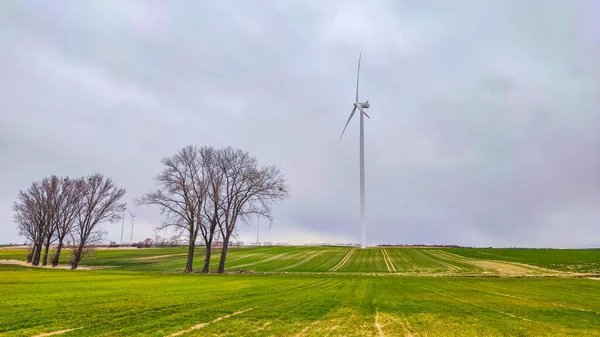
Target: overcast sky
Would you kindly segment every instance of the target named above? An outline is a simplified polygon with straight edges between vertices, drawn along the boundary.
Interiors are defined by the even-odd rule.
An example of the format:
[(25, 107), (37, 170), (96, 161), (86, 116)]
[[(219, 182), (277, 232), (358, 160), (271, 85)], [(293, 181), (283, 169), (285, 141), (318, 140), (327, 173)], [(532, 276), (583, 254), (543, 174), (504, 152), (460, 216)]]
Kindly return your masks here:
[[(22, 242), (12, 218), (11, 206), (19, 190), (25, 189), (33, 182), (51, 174), (77, 176), (101, 172), (127, 190), (127, 203), (136, 212), (133, 240), (149, 238), (162, 219), (156, 207), (133, 208), (132, 201), (154, 186), (152, 178), (162, 169), (159, 160), (188, 144), (240, 147), (265, 164), (279, 164), (291, 187), (291, 197), (274, 208), (276, 219), (270, 230), (263, 220), (259, 240), (277, 242), (360, 242), (359, 213), (359, 119), (352, 120), (341, 142), (337, 141), (354, 103), (357, 54), (362, 51), (360, 100), (370, 100), (369, 119), (365, 119), (366, 193), (369, 244), (456, 244), (482, 246), (539, 246), (568, 247), (600, 246), (600, 6), (598, 1), (482, 1), (478, 0), (442, 1), (259, 0), (255, 1), (44, 1), (4, 0), (0, 2), (0, 242)], [(240, 227), (240, 240), (256, 241), (256, 223)], [(107, 224), (108, 239), (120, 241), (121, 225)], [(129, 240), (130, 215), (126, 217), (125, 241)]]

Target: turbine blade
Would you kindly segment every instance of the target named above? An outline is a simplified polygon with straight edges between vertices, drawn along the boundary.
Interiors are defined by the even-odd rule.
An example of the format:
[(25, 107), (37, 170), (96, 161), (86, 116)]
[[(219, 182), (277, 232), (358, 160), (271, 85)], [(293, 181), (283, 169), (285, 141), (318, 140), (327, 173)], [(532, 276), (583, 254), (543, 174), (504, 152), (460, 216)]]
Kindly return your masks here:
[(359, 82), (360, 64), (362, 53), (363, 52), (360, 52), (359, 57), (357, 73), (357, 77), (356, 94), (356, 98), (355, 102), (359, 102), (358, 101)]
[(355, 105), (352, 111), (344, 128), (341, 135), (339, 140), (341, 141), (343, 135), (345, 131), (345, 130), (353, 116), (354, 115), (357, 108), (356, 105)]

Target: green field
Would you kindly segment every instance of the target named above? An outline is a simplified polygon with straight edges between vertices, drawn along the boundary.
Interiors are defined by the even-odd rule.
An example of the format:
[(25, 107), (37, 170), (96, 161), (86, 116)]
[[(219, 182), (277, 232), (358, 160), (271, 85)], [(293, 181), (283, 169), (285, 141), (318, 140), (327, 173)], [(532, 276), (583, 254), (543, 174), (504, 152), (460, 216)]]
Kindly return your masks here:
[(528, 264), (562, 271), (569, 271), (587, 273), (600, 273), (600, 249), (531, 249), (515, 248), (511, 249), (507, 248), (500, 249), (494, 248), (482, 248), (472, 249), (461, 248), (457, 249), (450, 249), (446, 251), (463, 256), (477, 259), (498, 260)]
[[(579, 273), (600, 275), (600, 249), (578, 250), (491, 249), (442, 249), (420, 248), (380, 248), (358, 249), (339, 247), (259, 247), (255, 248), (230, 248), (225, 269), (234, 272), (325, 273), (387, 273), (403, 275), (420, 275), (443, 276), (447, 275), (468, 276), (531, 276)], [(187, 248), (154, 248), (126, 250), (120, 249), (99, 250), (82, 262), (84, 266), (102, 267), (121, 270), (157, 272), (174, 272), (182, 270), (186, 260)], [(5, 259), (25, 260), (26, 251), (21, 249), (0, 249), (0, 260)], [(194, 269), (202, 269), (204, 249), (197, 249), (194, 264)], [(221, 250), (215, 249), (212, 254), (211, 269), (216, 270)], [(63, 253), (60, 264), (68, 264), (68, 253)]]
[[(82, 262), (82, 266), (101, 268), (94, 270), (58, 270), (0, 264), (0, 336), (33, 336), (60, 331), (64, 336), (426, 336), (600, 336), (600, 281), (585, 277), (595, 273), (600, 250), (536, 250), (536, 255), (510, 250), (462, 249), (372, 248), (366, 250), (336, 247), (260, 247), (256, 248), (232, 248), (227, 263), (228, 275), (183, 274), (186, 249), (180, 248), (121, 250), (100, 250)], [(0, 260), (24, 260), (26, 250), (0, 249)], [(194, 268), (201, 268), (203, 258), (199, 249)], [(66, 253), (60, 263), (68, 263)], [(236, 274), (241, 269), (251, 274)], [(216, 267), (218, 254), (211, 263)]]

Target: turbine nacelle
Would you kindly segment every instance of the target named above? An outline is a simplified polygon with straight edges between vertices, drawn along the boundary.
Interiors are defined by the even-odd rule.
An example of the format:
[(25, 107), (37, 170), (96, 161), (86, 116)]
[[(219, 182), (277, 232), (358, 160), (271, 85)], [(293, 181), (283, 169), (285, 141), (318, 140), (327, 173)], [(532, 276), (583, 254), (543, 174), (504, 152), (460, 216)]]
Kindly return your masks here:
[(363, 103), (359, 102), (354, 103), (354, 107), (355, 106), (350, 118), (351, 118), (354, 113), (355, 109), (357, 109), (358, 108), (360, 112), (362, 112), (366, 117), (370, 118), (370, 116), (366, 113), (364, 109), (366, 109), (370, 107), (368, 100)]

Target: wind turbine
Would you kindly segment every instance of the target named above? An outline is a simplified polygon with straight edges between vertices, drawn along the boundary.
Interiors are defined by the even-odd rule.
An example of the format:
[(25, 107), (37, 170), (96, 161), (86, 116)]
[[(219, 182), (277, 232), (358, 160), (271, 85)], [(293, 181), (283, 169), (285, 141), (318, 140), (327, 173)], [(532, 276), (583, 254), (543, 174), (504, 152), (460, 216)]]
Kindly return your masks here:
[(133, 243), (132, 239), (133, 235), (133, 231), (134, 221), (137, 211), (133, 213), (130, 211), (129, 211), (131, 218), (131, 230), (130, 243)]
[(359, 101), (358, 91), (359, 85), (360, 64), (362, 52), (359, 55), (357, 75), (356, 96), (354, 104), (353, 102), (354, 107), (342, 132), (340, 139), (341, 140), (346, 128), (353, 117), (357, 109), (361, 112), (360, 115), (360, 212), (361, 210), (360, 219), (362, 231), (361, 246), (363, 249), (367, 247), (366, 238), (366, 228), (365, 205), (365, 189), (364, 166), (364, 119), (363, 114), (369, 118), (364, 109), (371, 107), (368, 100), (363, 103)]

